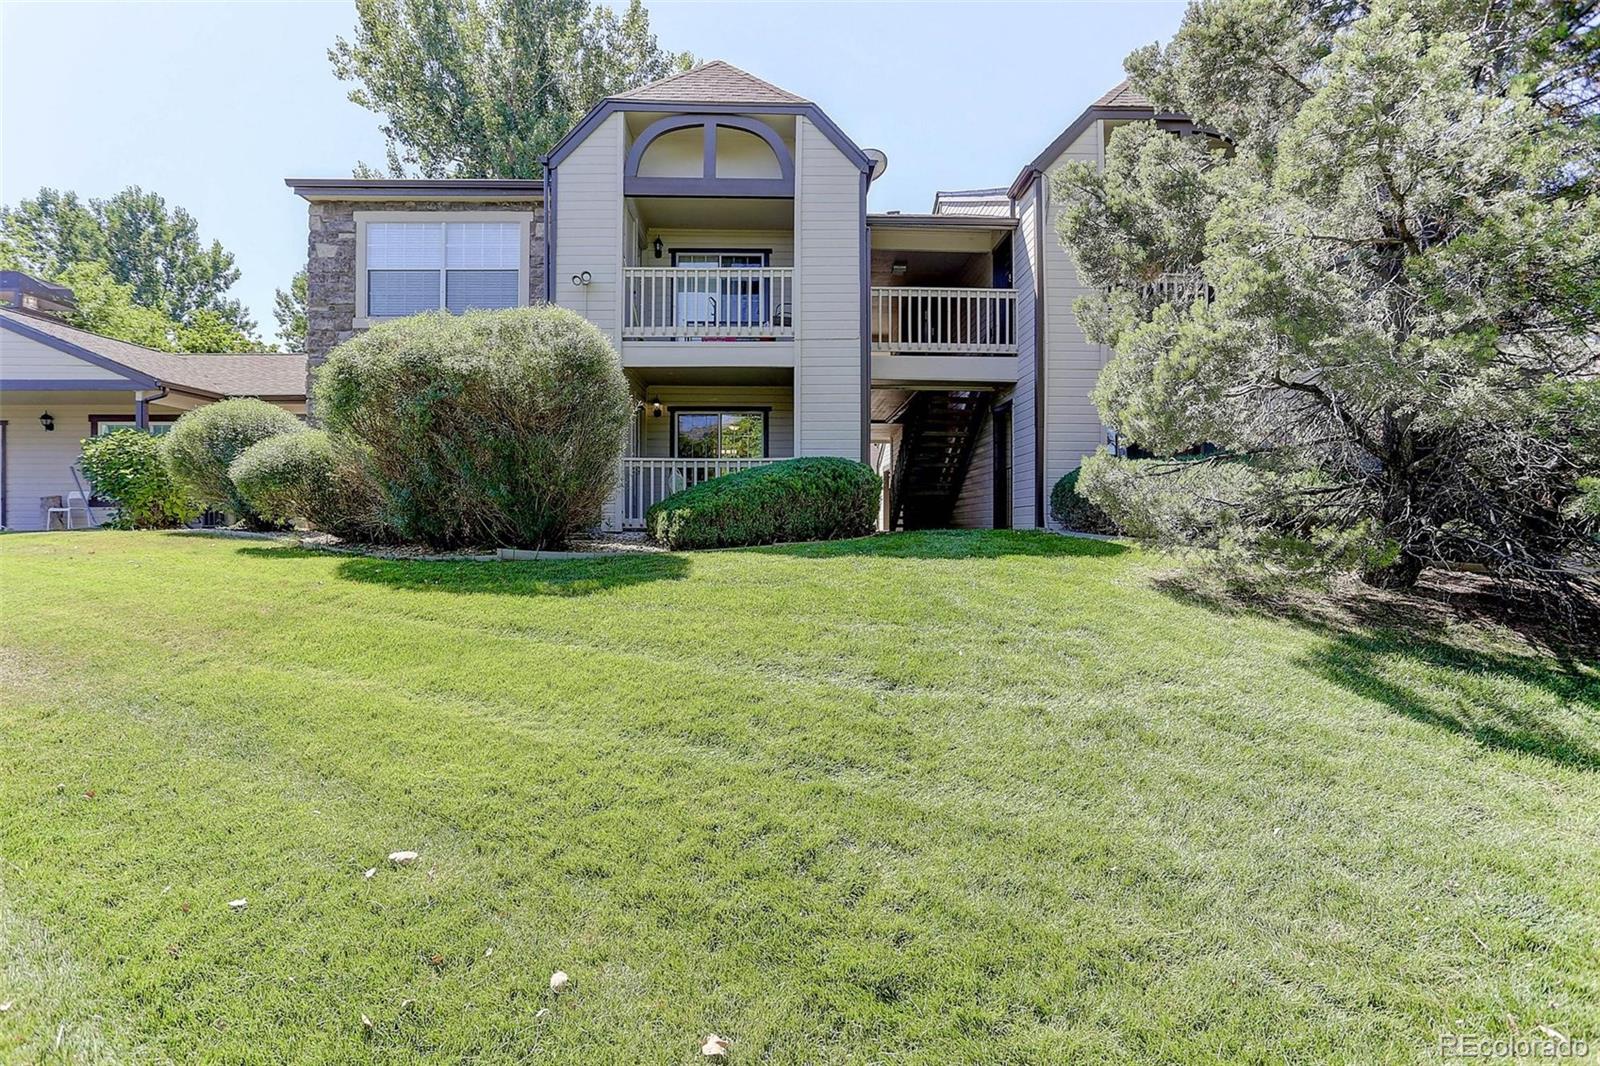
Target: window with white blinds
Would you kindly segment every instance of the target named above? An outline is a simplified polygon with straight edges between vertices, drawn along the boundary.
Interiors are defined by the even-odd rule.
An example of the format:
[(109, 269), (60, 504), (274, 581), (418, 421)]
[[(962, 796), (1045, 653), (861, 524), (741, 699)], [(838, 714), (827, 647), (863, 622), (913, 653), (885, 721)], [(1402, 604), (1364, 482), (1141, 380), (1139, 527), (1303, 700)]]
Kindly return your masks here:
[(367, 282), (367, 313), (369, 317), (398, 317), (441, 308), (457, 314), (472, 309), (492, 309), (519, 306), (523, 223), (510, 222), (373, 222), (364, 224)]

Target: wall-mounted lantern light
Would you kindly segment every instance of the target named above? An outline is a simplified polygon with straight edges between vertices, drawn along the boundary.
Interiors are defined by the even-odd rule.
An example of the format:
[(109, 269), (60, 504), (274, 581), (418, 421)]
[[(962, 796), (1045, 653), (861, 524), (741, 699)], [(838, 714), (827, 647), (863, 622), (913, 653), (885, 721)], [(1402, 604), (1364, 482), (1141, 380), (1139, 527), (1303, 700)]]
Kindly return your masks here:
[(662, 239), (658, 236), (653, 243), (654, 258), (659, 259), (663, 257), (664, 247)]
[(47, 411), (39, 416), (39, 422), (45, 432), (53, 431), (55, 427), (55, 421), (52, 415)]
[(659, 399), (652, 401), (652, 417), (661, 417), (663, 414), (663, 406), (659, 400)]

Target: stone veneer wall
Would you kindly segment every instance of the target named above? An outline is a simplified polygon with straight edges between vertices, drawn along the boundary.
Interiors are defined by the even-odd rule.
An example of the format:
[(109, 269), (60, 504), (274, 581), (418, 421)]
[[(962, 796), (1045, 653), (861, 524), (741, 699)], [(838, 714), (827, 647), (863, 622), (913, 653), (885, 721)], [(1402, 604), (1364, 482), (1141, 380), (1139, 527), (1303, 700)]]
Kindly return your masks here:
[(422, 211), (533, 210), (530, 238), (529, 303), (543, 300), (544, 282), (543, 216), (539, 200), (477, 202), (387, 201), (310, 201), (309, 220), (307, 283), (307, 334), (308, 372), (321, 364), (327, 351), (356, 333), (356, 225), (354, 216), (356, 211)]

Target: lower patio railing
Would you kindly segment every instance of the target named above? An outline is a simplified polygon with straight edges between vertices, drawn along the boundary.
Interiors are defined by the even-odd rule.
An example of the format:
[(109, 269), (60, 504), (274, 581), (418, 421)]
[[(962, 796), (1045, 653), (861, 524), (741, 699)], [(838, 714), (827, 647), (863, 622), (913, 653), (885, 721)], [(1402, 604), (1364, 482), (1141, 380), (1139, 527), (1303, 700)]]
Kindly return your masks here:
[(645, 528), (645, 516), (650, 506), (672, 494), (713, 478), (768, 464), (777, 460), (770, 458), (658, 458), (626, 456), (622, 459), (621, 482), (622, 505), (620, 523), (624, 530), (637, 530)]

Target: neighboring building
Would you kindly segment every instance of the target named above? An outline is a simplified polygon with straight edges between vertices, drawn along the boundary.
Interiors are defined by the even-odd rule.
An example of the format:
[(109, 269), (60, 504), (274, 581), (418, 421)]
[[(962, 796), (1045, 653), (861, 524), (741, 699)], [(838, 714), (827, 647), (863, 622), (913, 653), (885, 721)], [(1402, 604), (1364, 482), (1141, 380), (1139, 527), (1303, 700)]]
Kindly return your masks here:
[(546, 300), (582, 313), (610, 337), (637, 402), (618, 489), (604, 511), (606, 529), (640, 529), (647, 506), (673, 490), (729, 471), (792, 456), (835, 455), (868, 461), (886, 475), (885, 526), (1039, 526), (1049, 486), (1101, 443), (1105, 433), (1088, 395), (1107, 354), (1086, 341), (1071, 308), (1083, 288), (1055, 233), (1047, 178), (1069, 159), (1101, 162), (1108, 129), (1134, 119), (1186, 125), (1180, 116), (1159, 115), (1124, 83), (1086, 110), (1006, 188), (940, 192), (930, 214), (867, 213), (867, 188), (885, 157), (858, 147), (816, 104), (718, 60), (601, 102), (552, 150), (543, 181), (286, 180), (309, 204), (308, 345), (314, 365), (333, 345), (374, 321), (437, 308), (505, 307)]
[[(295, 354), (170, 354), (71, 327), (44, 309), (18, 310), (0, 305), (0, 528), (31, 531), (49, 528), (47, 508), (66, 503), (71, 493), (86, 491), (77, 470), (83, 439), (119, 428), (145, 428), (160, 434), (183, 412), (231, 396), (257, 396), (300, 415), (305, 411), (306, 356)], [(57, 308), (71, 307), (71, 293), (27, 276), (0, 275), (0, 290), (37, 294), (32, 286), (55, 290)], [(96, 506), (89, 515), (77, 509), (73, 523), (103, 521), (106, 511)]]
[(943, 191), (936, 192), (932, 214), (939, 215), (1011, 216), (1014, 211), (1007, 188), (1002, 187), (988, 189)]
[(66, 315), (76, 310), (76, 302), (72, 290), (68, 287), (44, 282), (20, 271), (0, 271), (0, 306), (16, 310), (56, 315)]

